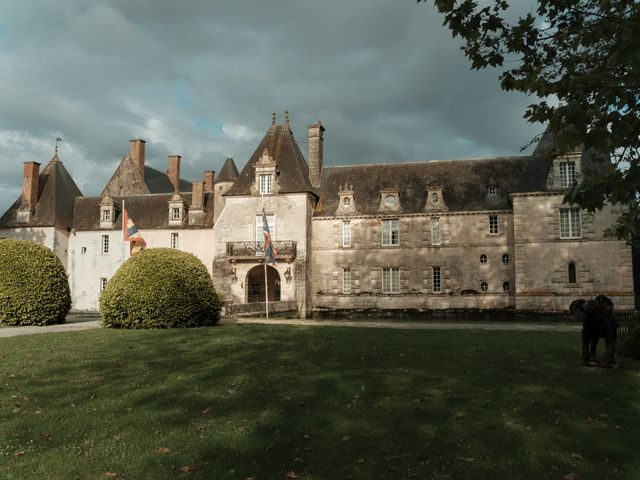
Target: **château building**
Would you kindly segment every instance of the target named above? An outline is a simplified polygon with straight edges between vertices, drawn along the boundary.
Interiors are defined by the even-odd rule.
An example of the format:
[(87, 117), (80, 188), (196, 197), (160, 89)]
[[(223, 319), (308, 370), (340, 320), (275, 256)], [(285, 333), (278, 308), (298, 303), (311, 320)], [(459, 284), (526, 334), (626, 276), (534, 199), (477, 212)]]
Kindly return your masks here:
[[(265, 298), (265, 276), (271, 311), (295, 311), (304, 318), (315, 313), (378, 310), (426, 311), (437, 310), (499, 310), (521, 312), (565, 312), (573, 299), (604, 294), (612, 298), (618, 309), (634, 308), (634, 286), (631, 247), (602, 234), (617, 219), (617, 208), (609, 205), (593, 216), (563, 203), (563, 194), (588, 168), (597, 168), (599, 159), (580, 152), (554, 158), (546, 136), (531, 155), (507, 157), (361, 165), (324, 166), (323, 155), (324, 127), (319, 121), (309, 126), (307, 159), (298, 146), (288, 121), (276, 125), (275, 114), (271, 126), (240, 172), (229, 158), (218, 175), (208, 170), (196, 182), (180, 178), (180, 156), (169, 156), (166, 173), (145, 165), (145, 141), (131, 140), (129, 150), (98, 197), (84, 197), (56, 154), (41, 172), (37, 162), (24, 163), (23, 193), (0, 219), (0, 237), (23, 238), (47, 245), (57, 254), (68, 272), (74, 311), (97, 311), (100, 292), (131, 252), (121, 233), (124, 207), (149, 247), (173, 247), (196, 255), (207, 267), (230, 312), (256, 311)], [(277, 264), (265, 270), (262, 252), (264, 208), (276, 251)]]

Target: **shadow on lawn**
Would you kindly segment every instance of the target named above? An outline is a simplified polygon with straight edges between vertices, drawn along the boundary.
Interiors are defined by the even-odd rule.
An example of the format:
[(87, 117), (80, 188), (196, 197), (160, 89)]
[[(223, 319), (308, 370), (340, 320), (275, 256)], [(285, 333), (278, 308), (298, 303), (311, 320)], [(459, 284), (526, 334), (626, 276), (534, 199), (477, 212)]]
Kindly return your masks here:
[[(103, 332), (107, 340), (66, 373), (66, 383), (56, 366), (44, 372), (45, 377), (60, 379), (59, 386), (47, 384), (47, 393), (62, 422), (86, 409), (84, 425), (67, 424), (68, 442), (79, 442), (91, 435), (100, 447), (80, 462), (94, 462), (100, 469), (125, 472), (128, 478), (175, 478), (178, 474), (194, 478), (283, 478), (306, 475), (311, 478), (545, 478), (575, 471), (586, 478), (592, 473), (633, 467), (624, 440), (630, 420), (640, 414), (632, 388), (621, 390), (617, 387), (625, 372), (583, 373), (576, 368), (580, 353), (567, 351), (566, 337), (545, 334), (549, 344), (540, 352), (540, 335), (494, 332), (488, 342), (486, 333), (378, 331), (251, 326), (228, 326), (215, 329), (145, 332)], [(168, 452), (159, 454), (156, 448), (169, 448)]]

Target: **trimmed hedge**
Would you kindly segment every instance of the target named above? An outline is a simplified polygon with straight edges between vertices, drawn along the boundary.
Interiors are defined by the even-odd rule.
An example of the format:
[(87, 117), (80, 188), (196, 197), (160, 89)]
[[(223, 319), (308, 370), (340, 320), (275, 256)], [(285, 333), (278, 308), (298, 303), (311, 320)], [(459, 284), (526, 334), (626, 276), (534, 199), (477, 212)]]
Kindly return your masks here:
[(1, 239), (0, 244), (0, 325), (46, 325), (63, 322), (71, 307), (71, 297), (67, 276), (60, 260), (50, 249), (30, 241), (10, 239)]
[(103, 325), (108, 327), (123, 328), (157, 328), (192, 327), (214, 325), (218, 322), (221, 308), (221, 301), (214, 288), (212, 280), (206, 268), (198, 258), (191, 254), (168, 248), (151, 248), (143, 251), (129, 258), (109, 281), (100, 298), (100, 310)]

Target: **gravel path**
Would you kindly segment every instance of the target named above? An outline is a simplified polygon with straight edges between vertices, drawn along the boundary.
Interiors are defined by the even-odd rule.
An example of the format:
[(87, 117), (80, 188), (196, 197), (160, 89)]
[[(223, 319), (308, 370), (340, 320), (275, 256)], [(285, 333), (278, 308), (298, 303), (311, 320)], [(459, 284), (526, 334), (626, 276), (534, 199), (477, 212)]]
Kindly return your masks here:
[[(280, 319), (248, 318), (222, 318), (220, 325), (233, 324), (265, 324), (350, 327), (361, 328), (382, 328), (412, 330), (473, 330), (533, 331), (568, 332), (578, 332), (582, 329), (580, 325), (572, 324), (516, 322), (484, 322), (480, 321), (470, 322), (430, 322), (366, 321), (332, 320)], [(34, 326), (4, 327), (0, 328), (0, 338), (42, 333), (65, 332), (101, 328), (101, 321), (96, 317), (73, 317), (63, 324), (44, 326)]]

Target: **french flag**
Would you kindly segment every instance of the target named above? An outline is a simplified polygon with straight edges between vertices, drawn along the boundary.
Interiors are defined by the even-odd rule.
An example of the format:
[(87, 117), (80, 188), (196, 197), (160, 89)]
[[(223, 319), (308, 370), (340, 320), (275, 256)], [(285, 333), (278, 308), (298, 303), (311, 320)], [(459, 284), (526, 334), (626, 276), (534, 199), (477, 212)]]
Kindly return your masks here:
[(273, 246), (270, 232), (264, 207), (262, 211), (263, 221), (264, 247), (263, 248), (264, 255), (269, 265), (275, 265), (276, 261), (275, 256), (277, 252)]

